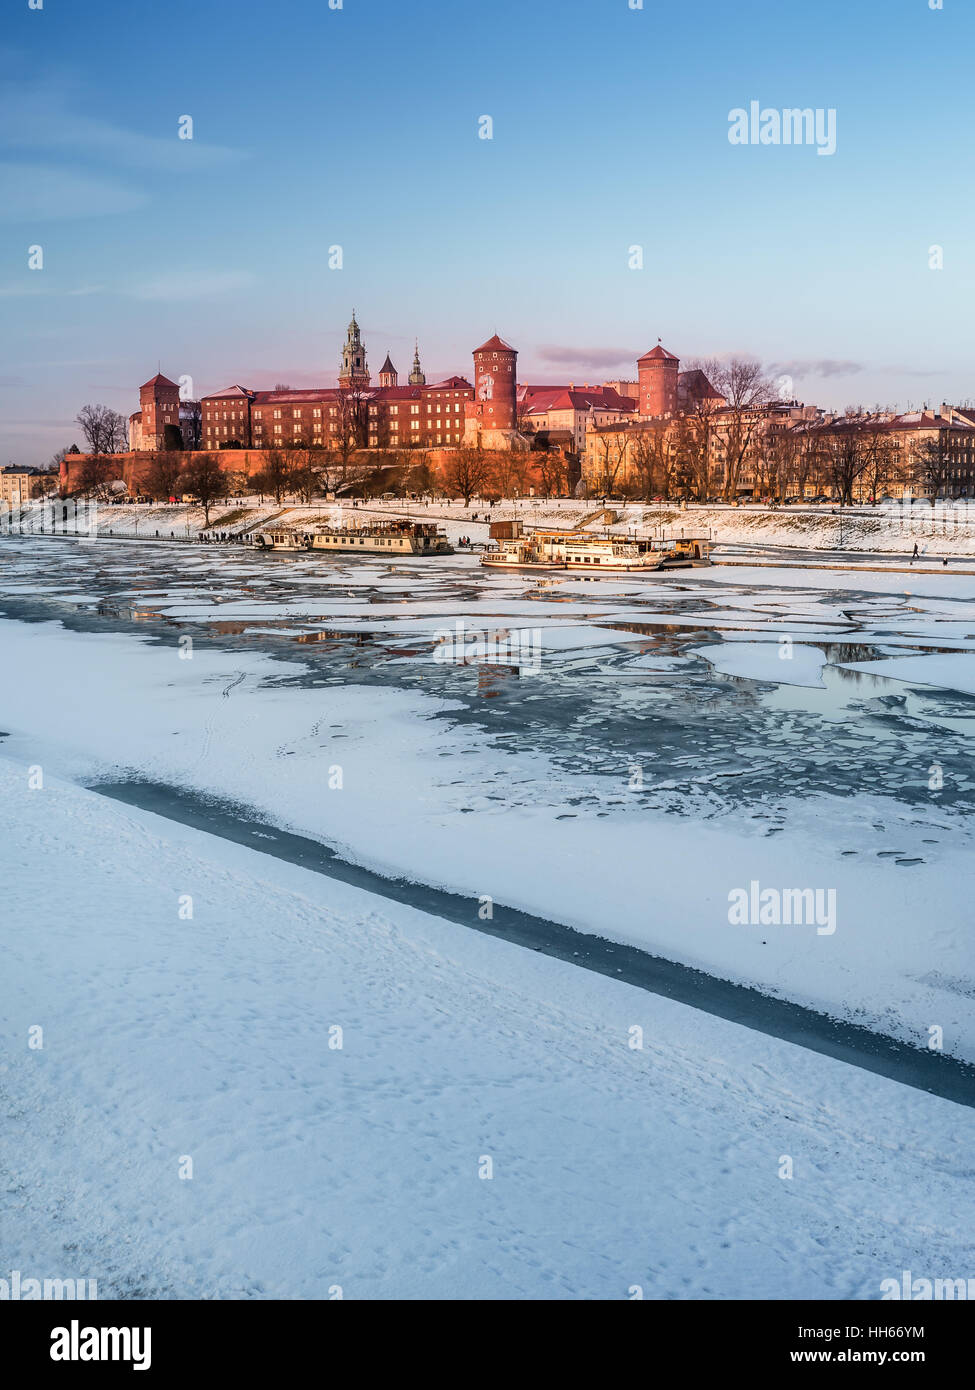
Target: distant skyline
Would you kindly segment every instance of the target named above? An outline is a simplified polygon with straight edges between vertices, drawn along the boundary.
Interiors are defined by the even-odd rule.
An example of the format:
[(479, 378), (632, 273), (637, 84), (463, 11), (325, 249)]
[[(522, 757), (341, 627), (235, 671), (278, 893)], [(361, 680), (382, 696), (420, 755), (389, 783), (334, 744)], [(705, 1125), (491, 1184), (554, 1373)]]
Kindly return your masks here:
[[(471, 371), (471, 350), (496, 331), (518, 348), (521, 381), (590, 383), (635, 374), (635, 358), (660, 339), (682, 359), (750, 355), (792, 379), (800, 399), (838, 410), (849, 404), (907, 406), (975, 398), (971, 319), (975, 256), (969, 147), (974, 105), (968, 71), (975, 17), (957, 0), (933, 11), (926, 0), (828, 0), (770, 9), (765, 0), (677, 5), (499, 0), (473, 10), (434, 0), (413, 7), (362, 0), (296, 0), (278, 13), (252, 1), (174, 0), (163, 10), (104, 0), (93, 10), (46, 1), (44, 9), (8, 13), (0, 56), (0, 306), (0, 464), (44, 464), (59, 447), (82, 441), (73, 416), (88, 401), (136, 411), (139, 385), (157, 372), (191, 376), (197, 396), (229, 385), (332, 384), (354, 306), (375, 376), (387, 350), (404, 379), (417, 337), (427, 379)], [(731, 143), (729, 113), (759, 109), (835, 112), (835, 151), (822, 158), (814, 145)], [(331, 246), (342, 246), (343, 269), (328, 269)], [(30, 247), (41, 247), (43, 269), (29, 269)], [(192, 139), (178, 138), (184, 116), (192, 117)], [(643, 269), (631, 269), (632, 247), (642, 247)], [(490, 115), (493, 139), (477, 138)]]

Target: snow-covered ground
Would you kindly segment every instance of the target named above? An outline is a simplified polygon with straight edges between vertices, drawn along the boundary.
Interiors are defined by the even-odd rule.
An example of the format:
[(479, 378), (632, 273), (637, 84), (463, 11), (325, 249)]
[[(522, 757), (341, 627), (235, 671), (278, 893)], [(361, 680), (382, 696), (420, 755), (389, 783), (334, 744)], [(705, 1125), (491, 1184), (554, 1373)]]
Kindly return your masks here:
[[(660, 530), (710, 535), (720, 547), (769, 546), (777, 548), (886, 554), (900, 562), (908, 560), (916, 542), (922, 560), (941, 562), (942, 555), (959, 558), (975, 556), (975, 503), (937, 501), (841, 508), (828, 504), (778, 507), (625, 503), (608, 503), (617, 520), (608, 527), (620, 533), (652, 534)], [(278, 504), (255, 495), (213, 506), (209, 529), (241, 534), (274, 520), (284, 524), (405, 516), (441, 522), (453, 543), (463, 534), (478, 542), (488, 540), (488, 520), (520, 520), (527, 526), (536, 525), (606, 529), (601, 500), (520, 499), (493, 504), (442, 500), (431, 503), (375, 499), (354, 507), (349, 502), (303, 504), (290, 497)], [(205, 528), (202, 508), (186, 505), (117, 505), (98, 503), (97, 527), (106, 536), (183, 541), (193, 539)], [(40, 525), (47, 513), (38, 505), (34, 523), (26, 513), (22, 526)]]
[(95, 1278), (99, 1297), (584, 1298), (880, 1298), (882, 1280), (913, 1274), (969, 1276), (975, 1202), (970, 1174), (975, 1112), (559, 962), (521, 950), (81, 790), (50, 774), (32, 791), (21, 763), (0, 756), (0, 832), (5, 849), (2, 1000), (0, 1258), (26, 1276)]
[[(0, 700), (8, 756), (81, 782), (143, 778), (235, 801), (286, 828), (319, 839), (372, 869), (506, 904), (761, 988), (925, 1046), (932, 1022), (943, 1028), (946, 1051), (975, 1059), (975, 963), (967, 921), (972, 840), (966, 820), (928, 793), (931, 739), (942, 739), (948, 780), (961, 776), (952, 716), (908, 711), (925, 738), (912, 765), (902, 743), (885, 755), (888, 715), (865, 718), (837, 702), (836, 681), (874, 680), (855, 656), (865, 643), (896, 653), (898, 642), (975, 652), (975, 580), (948, 580), (968, 598), (906, 601), (883, 575), (868, 576), (887, 596), (861, 600), (863, 619), (851, 635), (850, 605), (832, 592), (829, 574), (807, 578), (802, 596), (768, 586), (757, 594), (724, 578), (674, 578), (682, 627), (722, 630), (723, 643), (689, 646), (679, 667), (628, 666), (661, 649), (641, 634), (668, 616), (661, 589), (613, 581), (597, 590), (573, 580), (530, 599), (527, 578), (458, 593), (454, 585), (470, 560), (456, 556), (401, 580), (380, 565), (291, 562), (285, 589), (265, 590), (277, 561), (248, 557), (240, 585), (219, 596), (209, 590), (212, 554), (183, 550), (186, 587), (167, 581), (156, 595), (140, 590), (133, 613), (162, 615), (185, 633), (231, 628), (257, 634), (286, 619), (314, 640), (327, 623), (380, 644), (392, 683), (322, 679), (297, 645), (283, 655), (199, 645), (192, 652), (146, 635), (67, 631), (59, 624), (0, 622), (4, 655)], [(520, 628), (539, 635), (539, 670), (517, 684), (523, 706), (546, 702), (578, 671), (583, 684), (602, 678), (623, 722), (598, 753), (592, 745), (601, 717), (548, 739), (530, 721), (520, 743), (499, 739), (466, 718), (467, 704), (436, 690), (438, 645), (457, 623), (488, 638)], [(680, 706), (682, 673), (710, 668), (767, 684), (770, 729), (791, 716), (790, 688), (839, 736), (835, 746), (810, 750), (798, 739), (774, 760), (758, 724), (737, 749), (664, 756), (643, 728), (661, 693)], [(729, 922), (731, 895), (754, 882), (765, 888), (835, 892), (836, 929)], [(878, 737), (887, 778), (872, 791), (856, 789), (858, 745), (844, 746), (844, 719), (864, 723), (858, 737)], [(744, 774), (761, 779), (764, 760), (768, 790), (745, 804), (721, 800)], [(947, 657), (905, 655), (915, 682), (941, 679)], [(105, 547), (70, 547), (79, 566), (99, 564)], [(805, 792), (800, 771), (824, 763), (816, 797)], [(51, 544), (38, 541), (16, 554), (49, 556)]]
[[(904, 1269), (969, 1277), (971, 1110), (113, 801), (79, 784), (147, 780), (241, 804), (267, 822), (328, 843), (350, 860), (467, 896), (473, 920), (486, 897), (761, 988), (924, 1047), (938, 1029), (947, 1054), (975, 1060), (975, 957), (971, 935), (975, 578), (769, 569), (678, 572), (650, 581), (490, 575), (464, 555), (414, 562), (275, 556), (203, 547), (9, 538), (0, 543), (0, 839), (6, 851), (0, 1099), (7, 1125), (0, 1196), (0, 1255), (24, 1273), (98, 1278), (101, 1295), (322, 1296), (339, 1284), (347, 1297), (624, 1297), (637, 1285), (650, 1297), (873, 1297)], [(729, 895), (751, 886), (835, 893), (835, 930), (730, 921)], [(532, 663), (454, 665), (442, 659), (459, 622), (485, 649), (515, 631), (531, 636)], [(28, 1046), (32, 1026), (44, 1027), (44, 1049)]]

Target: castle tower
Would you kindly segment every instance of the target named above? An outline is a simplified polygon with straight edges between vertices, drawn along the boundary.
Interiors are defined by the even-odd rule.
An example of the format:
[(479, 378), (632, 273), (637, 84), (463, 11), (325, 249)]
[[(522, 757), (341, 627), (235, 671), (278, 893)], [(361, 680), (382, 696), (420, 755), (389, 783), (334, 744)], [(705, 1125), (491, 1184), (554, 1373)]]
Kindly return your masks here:
[(410, 385), (419, 386), (425, 385), (425, 376), (422, 370), (419, 357), (418, 346), (418, 342), (415, 341), (415, 350), (413, 366), (408, 379)]
[(473, 352), (474, 370), (474, 400), (466, 406), (465, 443), (480, 444), (486, 448), (527, 448), (527, 441), (517, 432), (517, 350), (495, 335)]
[(659, 339), (658, 345), (638, 359), (639, 397), (639, 414), (646, 417), (658, 417), (677, 413), (679, 359), (661, 346)]
[(370, 380), (365, 349), (360, 337), (360, 330), (353, 310), (353, 316), (347, 331), (347, 337), (342, 354), (342, 364), (339, 376), (339, 385), (343, 388), (357, 387), (361, 388), (368, 387)]
[(139, 444), (142, 449), (154, 451), (167, 449), (167, 425), (177, 432), (169, 437), (173, 442), (169, 447), (180, 448), (179, 431), (179, 385), (159, 373), (140, 388), (140, 415)]
[(379, 379), (380, 387), (396, 387), (398, 384), (398, 374), (391, 361), (388, 353), (379, 373)]
[(516, 429), (516, 373), (517, 351), (496, 335), (473, 352), (474, 370), (475, 404), (482, 406), (481, 414), (484, 429)]

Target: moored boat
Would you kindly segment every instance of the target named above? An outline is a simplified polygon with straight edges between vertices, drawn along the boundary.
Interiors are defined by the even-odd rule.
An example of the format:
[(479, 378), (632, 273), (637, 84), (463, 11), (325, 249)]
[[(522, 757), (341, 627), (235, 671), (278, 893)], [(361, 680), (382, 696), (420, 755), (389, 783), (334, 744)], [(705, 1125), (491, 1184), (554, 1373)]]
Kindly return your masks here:
[(605, 532), (595, 533), (559, 530), (535, 530), (525, 535), (516, 524), (515, 534), (499, 537), (495, 545), (481, 556), (481, 565), (495, 569), (567, 570), (617, 574), (651, 573), (666, 569), (683, 568), (710, 563), (710, 540), (704, 537), (675, 537), (641, 538), (620, 536)]
[(448, 555), (454, 553), (445, 534), (434, 523), (413, 522), (404, 520), (363, 524), (318, 525), (308, 528), (289, 526), (267, 528), (254, 534), (254, 545), (262, 549), (311, 552), (372, 554), (398, 557), (415, 556)]

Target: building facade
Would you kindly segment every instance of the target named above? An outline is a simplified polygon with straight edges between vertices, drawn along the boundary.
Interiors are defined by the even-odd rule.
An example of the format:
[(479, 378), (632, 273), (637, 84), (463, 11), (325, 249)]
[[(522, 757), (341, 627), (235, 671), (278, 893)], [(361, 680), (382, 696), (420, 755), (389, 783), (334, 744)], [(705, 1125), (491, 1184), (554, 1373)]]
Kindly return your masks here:
[(360, 328), (353, 315), (342, 352), (338, 386), (259, 391), (237, 384), (201, 398), (200, 448), (211, 450), (235, 448), (319, 448), (323, 449), (457, 447), (463, 439), (466, 403), (473, 397), (472, 383), (457, 375), (428, 385), (416, 346), (407, 385), (399, 385), (399, 374), (388, 352), (379, 373), (379, 384), (373, 387)]
[(32, 489), (38, 474), (36, 470), (25, 466), (12, 466), (0, 469), (0, 509), (21, 507), (30, 501)]

